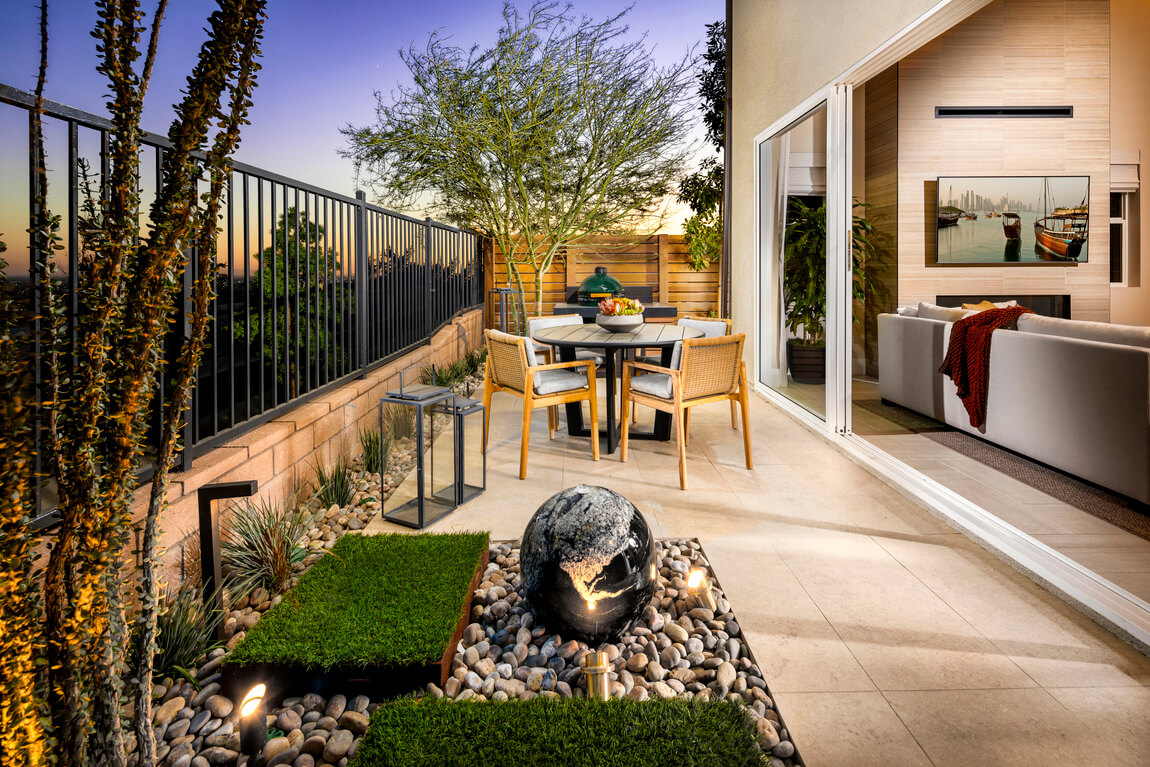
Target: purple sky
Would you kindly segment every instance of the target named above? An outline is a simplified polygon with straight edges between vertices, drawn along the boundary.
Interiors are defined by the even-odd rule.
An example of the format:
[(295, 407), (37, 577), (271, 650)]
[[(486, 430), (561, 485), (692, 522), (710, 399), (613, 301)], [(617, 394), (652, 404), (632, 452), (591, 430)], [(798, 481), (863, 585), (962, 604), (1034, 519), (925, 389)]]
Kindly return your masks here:
[[(408, 77), (397, 51), (414, 43), (421, 48), (434, 28), (440, 28), (461, 46), (490, 45), (500, 24), (502, 4), (494, 0), (421, 0), (399, 3), (376, 0), (271, 0), (263, 45), (263, 65), (251, 115), (252, 124), (244, 129), (238, 160), (344, 194), (353, 193), (352, 165), (335, 153), (344, 143), (337, 129), (344, 124), (368, 124), (374, 119), (374, 89), (388, 94)], [(95, 71), (94, 4), (83, 0), (57, 0), (49, 5), (49, 64), (46, 97), (96, 114), (104, 114), (106, 83)], [(171, 2), (161, 32), (160, 50), (144, 113), (143, 128), (166, 134), (175, 101), (204, 38), (203, 25), (214, 6), (210, 0), (177, 0)], [(723, 0), (636, 0), (626, 20), (635, 35), (646, 32), (660, 64), (676, 60), (704, 37), (705, 24), (723, 18)], [(34, 88), (38, 56), (38, 3), (34, 0), (5, 0), (0, 31), (0, 82), (29, 91)], [(575, 11), (600, 19), (626, 8), (625, 0), (578, 0)], [(144, 7), (151, 13), (155, 0), (145, 0)]]

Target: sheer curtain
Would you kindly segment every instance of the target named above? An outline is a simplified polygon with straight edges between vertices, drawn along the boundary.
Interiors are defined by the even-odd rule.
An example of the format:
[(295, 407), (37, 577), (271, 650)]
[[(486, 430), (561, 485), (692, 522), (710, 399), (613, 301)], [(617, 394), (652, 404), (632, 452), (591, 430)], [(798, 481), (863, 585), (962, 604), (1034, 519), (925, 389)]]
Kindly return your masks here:
[(762, 336), (760, 377), (763, 383), (775, 389), (787, 386), (786, 337), (784, 317), (783, 268), (787, 205), (787, 181), (789, 166), (790, 135), (788, 131), (772, 138), (762, 145), (767, 161), (762, 169), (764, 185), (761, 213), (763, 226), (762, 257), (762, 283), (760, 329)]

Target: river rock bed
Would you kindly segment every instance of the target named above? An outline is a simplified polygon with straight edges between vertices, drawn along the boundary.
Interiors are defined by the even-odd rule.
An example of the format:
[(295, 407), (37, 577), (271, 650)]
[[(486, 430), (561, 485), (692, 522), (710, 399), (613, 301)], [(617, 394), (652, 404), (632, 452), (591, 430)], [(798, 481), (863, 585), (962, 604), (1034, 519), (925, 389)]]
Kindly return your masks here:
[[(465, 629), (453, 661), (451, 676), (443, 687), (428, 684), (427, 694), (459, 701), (503, 701), (511, 699), (586, 697), (586, 683), (580, 663), (593, 650), (605, 650), (612, 665), (610, 695), (642, 701), (650, 698), (725, 699), (744, 705), (756, 728), (760, 743), (779, 766), (802, 765), (789, 733), (779, 715), (762, 674), (748, 648), (734, 614), (697, 539), (657, 540), (656, 555), (659, 567), (654, 596), (640, 618), (614, 643), (593, 647), (574, 639), (567, 640), (537, 624), (529, 604), (520, 597), (519, 551), (516, 543), (493, 544), (490, 562), (472, 601), (471, 622)], [(695, 566), (706, 570), (716, 594), (717, 611), (698, 605), (687, 591), (686, 574)]]

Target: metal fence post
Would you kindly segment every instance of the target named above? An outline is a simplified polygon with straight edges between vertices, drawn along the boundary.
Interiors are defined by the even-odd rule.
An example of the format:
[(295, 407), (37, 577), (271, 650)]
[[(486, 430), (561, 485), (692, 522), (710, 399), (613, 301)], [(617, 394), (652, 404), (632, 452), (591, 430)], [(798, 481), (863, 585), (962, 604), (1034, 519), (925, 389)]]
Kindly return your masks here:
[(432, 258), (433, 239), (432, 228), (432, 219), (428, 217), (425, 221), (425, 250), (424, 254), (425, 266), (425, 282), (427, 289), (427, 294), (425, 298), (425, 325), (423, 335), (430, 344), (433, 325), (433, 312), (436, 291), (433, 279)]
[(366, 193), (358, 189), (355, 195), (357, 202), (355, 212), (355, 315), (354, 332), (356, 333), (355, 346), (358, 356), (359, 378), (364, 378), (369, 361), (368, 346), (368, 322), (367, 297), (368, 263), (366, 223)]

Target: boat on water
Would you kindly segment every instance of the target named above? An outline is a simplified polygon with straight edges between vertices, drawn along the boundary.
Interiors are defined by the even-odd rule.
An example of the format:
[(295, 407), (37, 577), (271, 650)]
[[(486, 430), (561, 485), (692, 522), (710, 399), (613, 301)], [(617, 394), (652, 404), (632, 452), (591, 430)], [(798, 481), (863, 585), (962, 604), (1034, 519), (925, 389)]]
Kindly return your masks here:
[(1049, 182), (1044, 179), (1043, 202), (1043, 216), (1035, 221), (1034, 228), (1037, 246), (1056, 258), (1066, 260), (1078, 260), (1088, 238), (1088, 206), (1085, 199), (1076, 207), (1055, 207), (1052, 212), (1048, 212), (1049, 192)]
[(959, 219), (964, 212), (952, 206), (940, 206), (937, 215), (939, 228), (944, 227), (957, 225)]
[(977, 220), (978, 216), (974, 213), (966, 213), (963, 217), (967, 220)]
[(1016, 213), (1006, 211), (1002, 214), (1004, 235), (1009, 240), (1015, 240), (1020, 239), (1022, 224), (1020, 216)]

